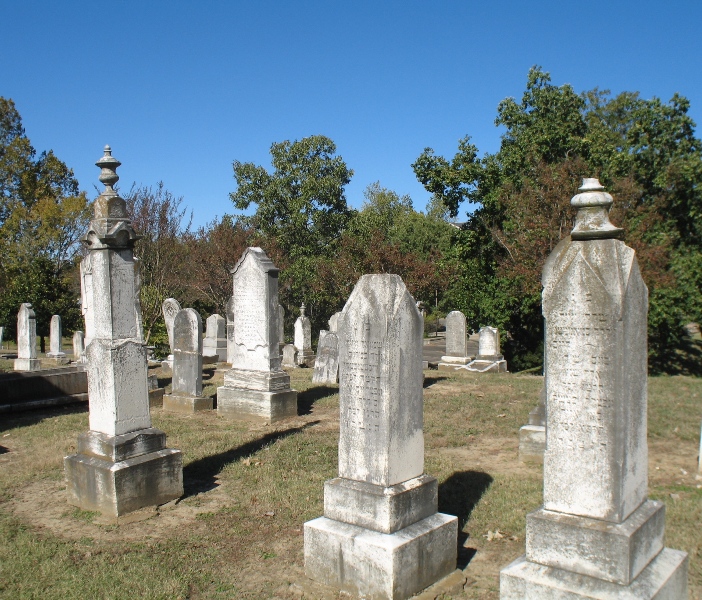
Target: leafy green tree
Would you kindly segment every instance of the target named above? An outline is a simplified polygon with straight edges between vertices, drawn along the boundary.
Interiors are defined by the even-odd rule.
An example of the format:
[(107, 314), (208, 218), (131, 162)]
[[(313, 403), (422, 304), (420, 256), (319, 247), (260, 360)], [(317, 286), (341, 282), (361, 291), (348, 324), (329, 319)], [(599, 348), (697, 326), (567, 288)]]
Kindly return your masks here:
[(641, 99), (637, 93), (622, 93), (615, 97), (598, 90), (577, 94), (570, 85), (554, 86), (549, 75), (536, 66), (530, 70), (521, 103), (510, 97), (499, 104), (496, 124), (505, 128), (499, 152), (478, 158), (477, 148), (464, 137), (452, 161), (436, 156), (428, 147), (413, 165), (419, 181), (455, 215), (463, 201), (475, 204), (465, 228), (454, 239), (453, 260), (460, 273), (448, 295), (467, 313), (473, 327), (494, 323), (508, 333), (505, 353), (517, 370), (541, 363), (540, 271), (546, 257), (559, 240), (571, 232), (573, 215), (569, 202), (582, 177), (598, 176), (616, 198), (611, 220), (626, 229), (626, 241), (636, 249), (650, 293), (649, 339), (650, 365), (655, 370), (676, 371), (680, 364), (678, 349), (683, 342), (683, 323), (702, 319), (700, 278), (685, 272), (701, 257), (702, 155), (688, 111), (690, 102), (677, 94), (668, 102)]
[(37, 313), (38, 335), (47, 336), (51, 314), (60, 314), (66, 333), (80, 326), (80, 313), (77, 307), (79, 290), (74, 284), (74, 274), (81, 251), (79, 239), (86, 229), (90, 215), (87, 196), (81, 192), (72, 171), (50, 151), (37, 155), (25, 133), (20, 116), (12, 100), (0, 97), (0, 250), (3, 260), (0, 264), (0, 320), (7, 328), (10, 335), (15, 335), (17, 310), (22, 302), (31, 302)]

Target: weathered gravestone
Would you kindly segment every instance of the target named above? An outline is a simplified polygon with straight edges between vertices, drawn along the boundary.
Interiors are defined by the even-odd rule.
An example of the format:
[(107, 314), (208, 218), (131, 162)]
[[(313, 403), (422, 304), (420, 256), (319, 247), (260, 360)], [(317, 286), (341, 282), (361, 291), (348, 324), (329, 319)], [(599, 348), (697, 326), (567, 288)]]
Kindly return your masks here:
[(311, 342), (311, 323), (309, 319), (305, 314), (305, 304), (303, 303), (300, 308), (300, 315), (295, 322), (294, 327), (294, 344), (297, 351), (297, 366), (304, 367), (308, 367), (313, 366), (315, 357)]
[(203, 342), (202, 353), (203, 357), (214, 357), (215, 362), (220, 361), (225, 363), (227, 356), (226, 321), (220, 314), (214, 314), (209, 316), (206, 321), (206, 334)]
[(500, 354), (500, 334), (497, 328), (487, 326), (480, 329), (478, 343), (479, 345), (478, 354), (475, 359), (468, 364), (459, 368), (475, 372), (507, 372), (507, 364), (502, 354)]
[(341, 313), (342, 312), (337, 312), (332, 315), (328, 321), (329, 329), (328, 331), (332, 333), (338, 333), (338, 323)]
[(411, 296), (398, 275), (365, 275), (359, 280), (342, 313), (339, 330), (340, 364), (340, 414), (339, 477), (326, 482), (324, 490), (324, 516), (304, 524), (305, 570), (311, 578), (363, 597), (400, 599), (409, 597), (453, 571), (456, 566), (457, 518), (437, 513), (437, 480), (424, 474), (422, 362), (422, 319)]
[(324, 336), (320, 330), (320, 340), (318, 345), (312, 380), (315, 383), (327, 383), (336, 384), (338, 380), (339, 354), (338, 343), (338, 337), (336, 333), (328, 332), (324, 332)]
[(543, 312), (545, 323), (547, 443), (544, 458), (544, 506), (527, 516), (526, 554), (501, 571), (500, 586), (502, 599), (583, 598), (612, 599), (682, 599), (687, 597), (687, 554), (663, 547), (665, 505), (647, 499), (647, 292), (633, 250), (617, 239), (623, 232), (609, 222), (608, 212), (613, 199), (595, 179), (586, 179), (572, 203), (578, 210), (572, 235), (561, 241), (547, 260), (543, 272)]
[(278, 321), (279, 333), (279, 350), (282, 356), (283, 347), (285, 343), (284, 325), (285, 311), (282, 305), (279, 304), (278, 307), (279, 317)]
[(438, 365), (438, 370), (448, 370), (453, 371), (457, 366), (466, 365), (474, 358), (468, 354), (467, 347), (468, 341), (466, 321), (465, 315), (459, 311), (451, 311), (446, 318), (446, 355), (441, 357), (441, 361)]
[(203, 347), (202, 322), (199, 313), (191, 308), (180, 310), (174, 321), (173, 364), (172, 391), (170, 395), (165, 395), (163, 399), (163, 410), (184, 413), (192, 413), (197, 411), (213, 409), (213, 399), (209, 397), (202, 397), (202, 383)]
[(162, 367), (167, 371), (172, 370), (174, 357), (173, 353), (174, 343), (174, 323), (176, 316), (180, 311), (181, 307), (178, 301), (173, 298), (167, 298), (162, 304), (162, 312), (163, 314), (168, 336), (170, 353), (165, 361), (162, 362)]
[(62, 324), (60, 315), (53, 315), (50, 322), (50, 351), (46, 354), (47, 358), (51, 359), (58, 364), (67, 364), (69, 360), (65, 352), (63, 352), (62, 335)]
[(75, 331), (73, 337), (72, 341), (73, 349), (73, 353), (75, 362), (82, 364), (86, 363), (85, 356), (85, 345), (84, 332), (80, 331)]
[(226, 362), (230, 364), (233, 356), (234, 338), (234, 300), (232, 295), (227, 302), (226, 309), (226, 325), (227, 347), (227, 355)]
[(104, 156), (96, 165), (102, 168), (100, 179), (107, 187), (94, 203), (94, 217), (83, 240), (89, 247), (88, 257), (92, 278), (89, 312), (93, 315), (94, 337), (86, 348), (89, 401), (89, 431), (78, 436), (77, 453), (64, 458), (68, 502), (85, 510), (98, 511), (115, 518), (143, 507), (161, 504), (179, 497), (183, 492), (181, 452), (165, 447), (165, 433), (151, 427), (147, 378), (146, 349), (141, 337), (133, 247), (138, 238), (127, 215), (126, 204), (112, 187), (119, 179), (114, 170), (121, 164), (112, 155), (107, 145)]
[(29, 303), (22, 303), (17, 318), (17, 342), (18, 358), (14, 360), (14, 370), (19, 371), (32, 371), (41, 369), (40, 362), (37, 358), (36, 339), (36, 316)]
[(543, 462), (546, 440), (546, 386), (541, 389), (539, 404), (529, 413), (528, 424), (521, 427), (519, 435), (519, 455), (521, 460), (525, 462)]
[(219, 387), (217, 393), (217, 414), (235, 418), (262, 419), (271, 422), (297, 415), (297, 392), (290, 388), (290, 377), (282, 368), (279, 348), (278, 305), (278, 271), (262, 249), (253, 246), (246, 250), (232, 271), (234, 296), (234, 354), (232, 358), (232, 368), (225, 373), (223, 387)]
[(282, 357), (282, 366), (289, 368), (297, 368), (297, 350), (293, 344), (287, 344), (283, 346)]

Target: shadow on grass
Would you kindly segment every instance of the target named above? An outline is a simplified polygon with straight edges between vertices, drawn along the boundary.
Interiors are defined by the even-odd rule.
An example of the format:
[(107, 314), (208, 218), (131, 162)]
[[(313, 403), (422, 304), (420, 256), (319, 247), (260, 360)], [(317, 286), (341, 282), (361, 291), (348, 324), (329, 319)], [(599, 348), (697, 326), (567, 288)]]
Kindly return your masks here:
[(433, 376), (425, 376), (423, 384), (423, 387), (426, 388), (440, 381), (447, 379), (447, 377), (445, 376), (435, 375), (437, 376), (431, 375)]
[(697, 377), (702, 376), (702, 340), (694, 338), (690, 336), (684, 336), (680, 342), (678, 348), (668, 352), (660, 353), (660, 356), (650, 360), (649, 369), (652, 374), (684, 375)]
[(457, 567), (463, 570), (469, 563), (477, 551), (473, 548), (466, 548), (464, 544), (468, 537), (463, 531), (472, 511), (491, 484), (493, 479), (488, 473), (477, 471), (460, 471), (454, 473), (438, 486), (438, 508), (441, 513), (458, 516), (458, 550)]
[(311, 414), (314, 403), (319, 400), (333, 395), (339, 393), (339, 388), (326, 385), (321, 385), (317, 386), (311, 387), (304, 391), (298, 393), (298, 415), (306, 415)]
[(88, 412), (88, 401), (81, 401), (75, 403), (53, 407), (49, 407), (9, 413), (2, 413), (0, 416), (0, 432), (19, 427), (24, 427), (34, 425), (44, 420), (69, 414), (84, 413)]
[(257, 439), (223, 452), (196, 460), (192, 462), (183, 468), (184, 492), (182, 499), (214, 489), (217, 485), (215, 478), (228, 464), (251, 456), (258, 452), (268, 445), (278, 440), (300, 432), (311, 426), (316, 425), (320, 421), (312, 421), (302, 426), (269, 433)]
[(0, 445), (0, 454), (3, 454), (8, 452), (8, 449), (5, 447)]

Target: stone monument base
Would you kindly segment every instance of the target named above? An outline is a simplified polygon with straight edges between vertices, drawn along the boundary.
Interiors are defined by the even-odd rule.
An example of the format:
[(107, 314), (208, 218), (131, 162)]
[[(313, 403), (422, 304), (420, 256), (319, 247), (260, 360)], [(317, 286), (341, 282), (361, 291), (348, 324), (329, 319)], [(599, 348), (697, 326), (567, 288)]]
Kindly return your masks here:
[(296, 361), (297, 366), (302, 367), (313, 367), (315, 362), (315, 353), (311, 350), (297, 350)]
[(623, 585), (553, 567), (549, 567), (528, 561), (523, 555), (500, 572), (500, 600), (541, 600), (545, 598), (569, 600), (589, 599), (606, 600), (681, 600), (687, 599), (687, 580), (688, 558), (685, 552), (664, 548), (629, 585)]
[(228, 418), (249, 420), (260, 420), (272, 423), (287, 418), (297, 416), (297, 391), (289, 389), (285, 391), (264, 391), (223, 386), (217, 388), (217, 410), (218, 414)]
[(212, 397), (199, 397), (176, 395), (163, 395), (163, 410), (165, 411), (189, 414), (201, 411), (210, 410), (214, 409), (214, 403)]
[(494, 361), (477, 358), (466, 365), (458, 368), (478, 373), (507, 372), (507, 363), (503, 359)]
[(543, 463), (543, 459), (546, 441), (545, 427), (536, 425), (526, 425), (520, 428), (519, 437), (519, 458), (524, 462), (534, 462)]
[(65, 365), (70, 363), (70, 359), (66, 353), (61, 352), (59, 353), (47, 353), (45, 357), (53, 362), (58, 365)]
[(64, 462), (67, 486), (68, 502), (84, 510), (98, 511), (107, 516), (116, 517), (145, 507), (160, 505), (180, 497), (183, 493), (182, 457), (180, 450), (165, 448), (166, 434), (153, 427), (115, 436), (93, 431), (79, 435), (76, 454), (65, 457)]
[(457, 517), (436, 513), (390, 535), (323, 517), (304, 523), (304, 550), (306, 574), (313, 579), (358, 596), (382, 599), (402, 600), (408, 598), (454, 571), (456, 567), (457, 549), (456, 545), (457, 529)]
[(149, 398), (149, 408), (159, 408), (163, 406), (163, 400), (165, 392), (165, 388), (157, 388), (148, 390)]
[(437, 366), (438, 370), (443, 371), (455, 371), (459, 368), (463, 367), (471, 362), (474, 357), (465, 357), (442, 356), (440, 361)]
[(18, 371), (36, 371), (41, 369), (40, 359), (30, 359), (18, 358), (14, 360), (13, 370)]

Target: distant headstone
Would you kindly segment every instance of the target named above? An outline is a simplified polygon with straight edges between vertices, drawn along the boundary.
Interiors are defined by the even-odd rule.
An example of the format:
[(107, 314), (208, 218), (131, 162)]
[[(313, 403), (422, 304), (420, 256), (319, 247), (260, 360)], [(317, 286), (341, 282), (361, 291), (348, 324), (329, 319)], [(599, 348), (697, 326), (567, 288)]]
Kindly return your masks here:
[(303, 303), (300, 308), (300, 315), (294, 325), (294, 344), (297, 351), (297, 366), (304, 367), (308, 367), (313, 366), (315, 357), (311, 342), (311, 323), (309, 319), (305, 314), (305, 304)]
[(165, 361), (163, 361), (163, 367), (166, 369), (172, 369), (174, 356), (173, 357), (174, 337), (174, 323), (176, 315), (180, 312), (181, 307), (178, 301), (173, 298), (167, 298), (162, 304), (162, 310), (167, 331), (169, 343), (170, 353)]
[(439, 370), (454, 370), (458, 366), (467, 364), (474, 358), (468, 354), (467, 347), (468, 339), (467, 332), (466, 317), (461, 311), (451, 311), (446, 318), (446, 355), (441, 357), (441, 361), (438, 365)]
[(85, 347), (84, 332), (80, 331), (75, 331), (73, 337), (73, 353), (75, 362), (82, 364), (86, 363), (85, 354)]
[(283, 346), (282, 359), (282, 366), (289, 368), (297, 368), (297, 350), (293, 344), (287, 344)]
[(94, 304), (93, 298), (92, 277), (93, 274), (90, 253), (80, 262), (81, 288), (81, 311), (84, 319), (85, 329), (85, 346), (87, 347), (94, 336), (94, 317), (89, 308)]
[(214, 314), (206, 319), (206, 334), (203, 343), (202, 355), (206, 357), (212, 357), (217, 356), (216, 361), (226, 362), (227, 356), (226, 320), (220, 314)]
[(249, 247), (232, 270), (234, 298), (234, 338), (232, 368), (224, 374), (224, 386), (217, 389), (217, 414), (231, 417), (262, 419), (271, 422), (297, 415), (297, 392), (290, 388), (290, 377), (281, 367), (279, 344), (280, 336), (278, 322), (278, 270), (261, 248)]
[(328, 322), (329, 327), (328, 331), (334, 333), (338, 333), (338, 321), (341, 314), (341, 312), (337, 312), (332, 315)]
[(163, 399), (163, 409), (167, 411), (186, 413), (213, 409), (213, 399), (209, 397), (202, 397), (202, 380), (203, 350), (202, 321), (198, 312), (191, 308), (180, 310), (174, 321), (174, 340), (173, 351), (174, 357), (171, 395), (165, 395)]
[(17, 318), (17, 340), (18, 358), (14, 360), (14, 370), (19, 371), (32, 371), (41, 369), (40, 362), (37, 358), (36, 339), (36, 316), (29, 303), (22, 303)]
[(474, 360), (460, 368), (475, 372), (483, 373), (488, 372), (507, 372), (507, 364), (502, 354), (500, 354), (500, 334), (497, 328), (487, 326), (480, 329), (478, 343), (479, 345), (478, 354)]
[(234, 352), (234, 299), (232, 295), (229, 299), (226, 306), (226, 311), (227, 355), (226, 362), (230, 364), (232, 363)]
[(544, 264), (542, 308), (545, 322), (546, 448), (544, 459), (544, 506), (527, 515), (526, 554), (501, 571), (501, 599), (580, 598), (682, 599), (687, 597), (687, 554), (663, 547), (665, 512), (663, 502), (647, 500), (648, 466), (647, 443), (647, 292), (633, 250), (617, 239), (623, 232), (609, 222), (608, 212), (613, 200), (596, 179), (586, 179), (572, 203), (578, 210), (572, 235), (560, 242)]
[(91, 271), (90, 294), (82, 293), (88, 300), (87, 312), (92, 316), (93, 337), (86, 348), (88, 389), (90, 403), (89, 422), (90, 430), (78, 436), (77, 452), (64, 459), (69, 504), (114, 518), (145, 507), (159, 505), (180, 497), (183, 492), (181, 451), (165, 447), (165, 433), (151, 427), (147, 378), (147, 357), (141, 327), (136, 269), (133, 248), (138, 237), (128, 217), (126, 203), (112, 187), (119, 178), (114, 170), (121, 164), (112, 157), (110, 148), (105, 146), (105, 156), (95, 164), (102, 169), (100, 179), (107, 187), (94, 203), (94, 217), (83, 240), (87, 244), (89, 253), (84, 262)]
[(285, 315), (285, 311), (282, 305), (278, 305), (279, 318), (278, 316), (279, 338), (279, 348), (282, 354), (282, 348), (285, 344), (284, 321)]
[(324, 336), (320, 330), (320, 340), (318, 345), (312, 380), (315, 383), (325, 383), (336, 384), (338, 380), (339, 354), (338, 341), (338, 337), (336, 333), (324, 332)]
[(524, 462), (543, 462), (543, 458), (546, 442), (546, 385), (541, 388), (539, 404), (529, 413), (528, 423), (520, 428), (519, 441), (519, 457)]
[(437, 512), (437, 480), (423, 473), (424, 462), (422, 368), (422, 319), (411, 296), (398, 275), (365, 275), (359, 280), (342, 313), (339, 330), (340, 366), (340, 416), (339, 477), (326, 482), (324, 493), (324, 516), (304, 524), (305, 569), (308, 576), (356, 595), (377, 598), (407, 598), (453, 571), (456, 565), (457, 518)]
[(60, 315), (53, 315), (50, 322), (50, 350), (46, 355), (47, 358), (51, 359), (58, 364), (67, 364), (69, 360), (65, 352), (63, 352), (62, 341), (62, 325)]

